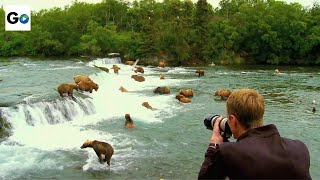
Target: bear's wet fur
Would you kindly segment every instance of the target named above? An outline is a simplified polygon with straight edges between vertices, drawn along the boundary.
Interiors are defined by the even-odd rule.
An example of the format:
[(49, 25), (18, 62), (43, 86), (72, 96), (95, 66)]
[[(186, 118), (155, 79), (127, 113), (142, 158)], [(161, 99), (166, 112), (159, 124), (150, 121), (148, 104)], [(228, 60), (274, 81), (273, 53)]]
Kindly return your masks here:
[(122, 92), (127, 92), (129, 91), (122, 86), (120, 86), (119, 90)]
[(171, 91), (169, 87), (158, 87), (152, 92), (156, 93), (163, 94), (170, 94)]
[(143, 102), (142, 105), (143, 106), (147, 108), (147, 109), (156, 110), (147, 102)]
[(82, 81), (78, 83), (79, 87), (80, 90), (85, 91), (92, 93), (93, 88), (96, 92), (97, 91), (99, 87), (98, 84), (97, 84), (92, 81), (84, 82), (86, 81)]
[(92, 81), (88, 76), (84, 75), (76, 75), (74, 78), (75, 83), (77, 84), (81, 82), (81, 81), (86, 82)]
[(76, 84), (71, 83), (69, 84), (60, 84), (57, 89), (58, 92), (61, 97), (63, 97), (63, 94), (66, 93), (69, 95), (67, 96), (73, 97), (73, 91), (74, 89), (78, 90), (79, 88), (80, 87)]
[(194, 94), (192, 89), (183, 89), (179, 91), (179, 95), (180, 94), (186, 97), (193, 97)]
[(180, 94), (179, 94), (177, 95), (176, 96), (176, 100), (177, 98), (180, 102), (185, 103), (190, 103), (191, 101), (191, 99), (184, 96)]
[(222, 90), (218, 90), (215, 92), (215, 96), (220, 96), (221, 98), (222, 99), (226, 99), (231, 95), (232, 91), (231, 90), (227, 90), (223, 89)]
[(200, 69), (198, 69), (197, 68), (196, 73), (198, 73), (199, 78), (200, 76), (204, 76), (204, 72), (205, 74), (204, 70)]
[(131, 78), (132, 78), (136, 81), (141, 82), (145, 81), (145, 78), (142, 76), (136, 75), (132, 75)]
[(135, 128), (135, 126), (132, 119), (131, 120), (130, 114), (125, 114), (125, 119), (126, 119), (125, 123), (125, 127), (131, 129), (131, 128)]
[(141, 67), (136, 67), (136, 69), (134, 71), (135, 73), (139, 72), (143, 74), (144, 73), (144, 69)]
[(160, 79), (165, 79), (165, 74), (161, 73), (160, 75)]
[(116, 65), (112, 65), (114, 66), (110, 69), (113, 69), (115, 74), (119, 74), (120, 67)]
[[(114, 152), (114, 150), (112, 146), (108, 143), (95, 140), (94, 141), (88, 140), (80, 147), (81, 149), (89, 147), (93, 148), (93, 149), (98, 157), (99, 159), (99, 161), (102, 165), (105, 161), (110, 167), (110, 161), (112, 156)], [(105, 159), (102, 158), (102, 155), (105, 155)]]

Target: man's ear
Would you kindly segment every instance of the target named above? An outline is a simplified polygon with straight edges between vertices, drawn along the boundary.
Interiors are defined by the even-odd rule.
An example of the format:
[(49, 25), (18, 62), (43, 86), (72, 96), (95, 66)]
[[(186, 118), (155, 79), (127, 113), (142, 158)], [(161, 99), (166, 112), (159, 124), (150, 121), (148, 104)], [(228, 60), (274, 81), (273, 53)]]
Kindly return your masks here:
[(233, 115), (230, 115), (229, 118), (230, 120), (230, 124), (231, 122), (233, 126), (236, 127), (238, 126), (236, 125), (239, 125), (237, 117)]

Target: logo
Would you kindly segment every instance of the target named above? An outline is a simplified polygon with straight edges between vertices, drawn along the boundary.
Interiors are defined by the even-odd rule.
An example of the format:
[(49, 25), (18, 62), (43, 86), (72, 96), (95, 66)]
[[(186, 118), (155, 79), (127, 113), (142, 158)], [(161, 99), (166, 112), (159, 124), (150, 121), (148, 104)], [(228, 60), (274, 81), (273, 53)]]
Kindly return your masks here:
[(5, 30), (8, 31), (30, 31), (31, 29), (31, 16), (30, 9), (28, 6), (24, 6), (8, 5), (9, 6), (5, 6)]

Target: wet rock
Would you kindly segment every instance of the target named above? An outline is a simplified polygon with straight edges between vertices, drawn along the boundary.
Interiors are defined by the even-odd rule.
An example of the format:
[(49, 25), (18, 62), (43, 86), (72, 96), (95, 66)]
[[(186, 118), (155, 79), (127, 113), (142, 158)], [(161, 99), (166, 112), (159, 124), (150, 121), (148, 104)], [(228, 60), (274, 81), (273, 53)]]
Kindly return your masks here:
[(0, 113), (0, 141), (1, 141), (5, 138), (9, 136), (11, 132), (12, 125), (3, 118), (1, 112)]
[(109, 69), (105, 67), (100, 67), (95, 65), (93, 66), (99, 69), (108, 73), (109, 73)]

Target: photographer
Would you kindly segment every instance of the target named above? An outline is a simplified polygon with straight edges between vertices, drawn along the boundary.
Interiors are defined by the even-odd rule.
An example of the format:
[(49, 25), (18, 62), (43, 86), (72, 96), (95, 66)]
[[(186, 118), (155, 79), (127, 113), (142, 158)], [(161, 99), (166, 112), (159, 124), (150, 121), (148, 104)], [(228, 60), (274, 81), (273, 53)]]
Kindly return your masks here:
[(224, 179), (226, 178), (233, 179), (311, 179), (309, 172), (310, 161), (309, 152), (305, 144), (298, 140), (292, 140), (287, 138), (281, 137), (275, 125), (263, 125), (263, 116), (265, 109), (264, 98), (254, 90), (250, 89), (241, 89), (233, 92), (229, 97), (226, 103), (227, 117), (227, 123), (233, 135), (237, 142), (223, 142), (223, 138), (221, 135), (220, 124), (222, 117), (217, 118), (214, 124), (211, 140), (197, 179)]

